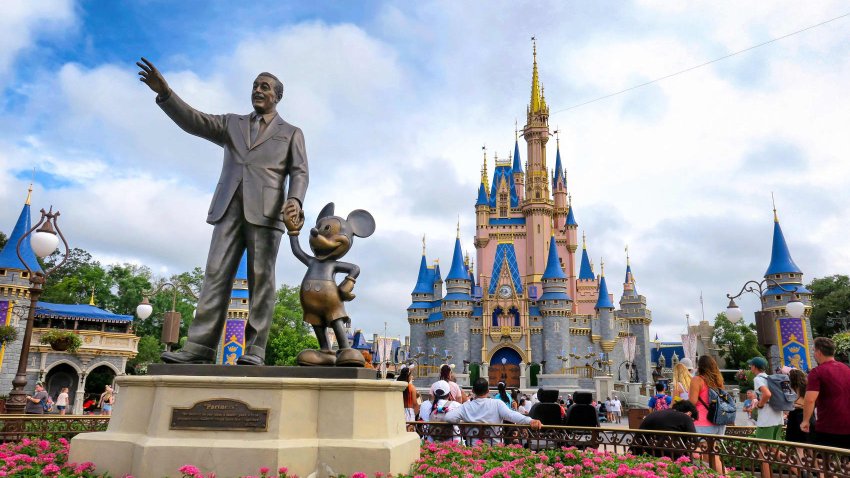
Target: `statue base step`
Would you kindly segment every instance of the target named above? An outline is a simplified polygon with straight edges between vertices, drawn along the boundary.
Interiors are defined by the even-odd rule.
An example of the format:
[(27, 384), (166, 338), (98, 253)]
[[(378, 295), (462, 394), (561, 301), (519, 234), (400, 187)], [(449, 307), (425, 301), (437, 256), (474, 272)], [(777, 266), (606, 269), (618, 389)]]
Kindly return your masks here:
[(118, 477), (128, 474), (139, 477), (178, 477), (178, 467), (191, 463), (205, 473), (214, 472), (219, 476), (257, 475), (259, 467), (267, 467), (274, 472), (281, 466), (302, 477), (323, 477), (362, 472), (372, 475), (377, 472), (397, 474), (407, 473), (418, 458), (420, 441), (416, 433), (406, 431), (402, 403), (403, 383), (364, 379), (163, 375), (117, 377), (116, 382), (119, 392), (107, 432), (77, 434), (71, 441), (70, 462), (94, 462), (98, 472)]

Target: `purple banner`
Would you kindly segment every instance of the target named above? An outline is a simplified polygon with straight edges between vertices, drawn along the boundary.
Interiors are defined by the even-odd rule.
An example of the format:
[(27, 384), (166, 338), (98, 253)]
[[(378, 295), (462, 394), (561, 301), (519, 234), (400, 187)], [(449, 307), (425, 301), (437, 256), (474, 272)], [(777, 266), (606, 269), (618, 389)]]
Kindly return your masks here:
[(807, 340), (807, 336), (803, 319), (791, 318), (784, 318), (778, 320), (780, 338), (781, 342), (779, 347), (781, 351), (783, 364), (792, 367), (797, 368), (804, 371), (808, 371), (809, 367), (808, 363), (809, 351)]
[(244, 354), (245, 331), (246, 320), (242, 319), (226, 319), (223, 341), (223, 345), (219, 361), (222, 365), (236, 365), (236, 360)]
[(0, 322), (4, 325), (8, 325), (9, 317), (9, 301), (0, 301)]

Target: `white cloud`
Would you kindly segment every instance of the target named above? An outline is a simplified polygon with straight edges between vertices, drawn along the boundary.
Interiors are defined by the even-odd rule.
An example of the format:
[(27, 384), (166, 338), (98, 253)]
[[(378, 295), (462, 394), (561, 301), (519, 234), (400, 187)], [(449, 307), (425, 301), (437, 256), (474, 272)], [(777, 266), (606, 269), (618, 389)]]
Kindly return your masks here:
[(4, 86), (7, 77), (14, 62), (21, 53), (34, 46), (36, 39), (58, 33), (72, 25), (75, 19), (72, 0), (47, 0), (35, 2), (24, 0), (8, 0), (3, 2), (2, 11), (0, 18), (0, 87)]

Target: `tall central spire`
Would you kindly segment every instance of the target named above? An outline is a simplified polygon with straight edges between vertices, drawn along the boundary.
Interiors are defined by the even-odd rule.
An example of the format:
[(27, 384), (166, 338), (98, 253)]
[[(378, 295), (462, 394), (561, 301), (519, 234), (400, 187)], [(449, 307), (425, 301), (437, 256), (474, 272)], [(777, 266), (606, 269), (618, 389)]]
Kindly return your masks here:
[(541, 98), (542, 98), (539, 80), (537, 63), (536, 58), (536, 38), (532, 36), (533, 48), (533, 68), (532, 77), (531, 94), (530, 109), (532, 113), (538, 113), (540, 110), (542, 105)]

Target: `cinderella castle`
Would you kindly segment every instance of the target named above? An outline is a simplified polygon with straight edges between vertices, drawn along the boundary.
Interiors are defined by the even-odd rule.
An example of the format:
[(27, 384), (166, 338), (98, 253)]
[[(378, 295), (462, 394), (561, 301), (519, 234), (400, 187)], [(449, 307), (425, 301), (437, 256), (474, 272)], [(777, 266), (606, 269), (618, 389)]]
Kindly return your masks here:
[[(567, 184), (567, 176), (557, 145), (553, 171), (547, 159), (547, 144), (551, 134), (548, 121), (549, 111), (539, 77), (534, 45), (530, 101), (521, 134), (527, 144), (525, 165), (522, 164), (517, 133), (513, 155), (502, 161), (495, 156), (495, 168), (490, 182), (485, 151), (476, 207), (475, 262), (463, 254), (459, 229), (448, 274), (443, 278), (439, 263), (428, 264), (424, 248), (411, 304), (407, 310), (411, 341), (410, 353), (424, 371), (441, 363), (463, 364), (463, 373), (489, 378), (491, 384), (502, 380), (509, 386), (561, 385), (560, 377), (594, 378), (598, 374), (647, 383), (650, 379), (649, 332), (651, 314), (644, 296), (638, 294), (628, 259), (618, 310), (609, 291), (603, 263), (597, 274), (591, 262), (584, 234), (579, 245), (577, 216)], [(581, 244), (580, 263), (575, 262)]]

